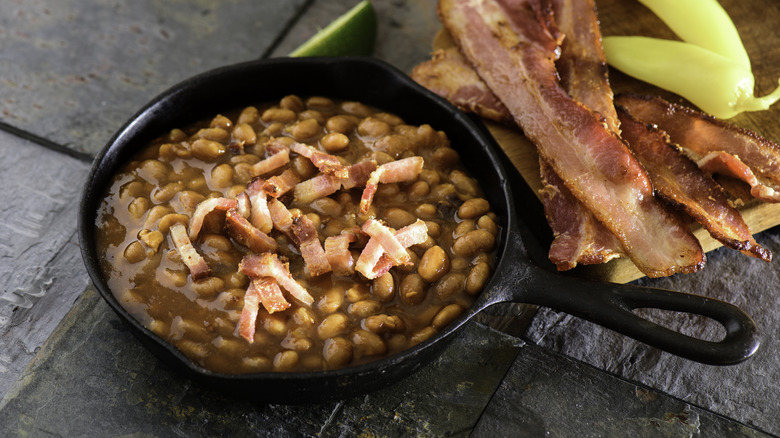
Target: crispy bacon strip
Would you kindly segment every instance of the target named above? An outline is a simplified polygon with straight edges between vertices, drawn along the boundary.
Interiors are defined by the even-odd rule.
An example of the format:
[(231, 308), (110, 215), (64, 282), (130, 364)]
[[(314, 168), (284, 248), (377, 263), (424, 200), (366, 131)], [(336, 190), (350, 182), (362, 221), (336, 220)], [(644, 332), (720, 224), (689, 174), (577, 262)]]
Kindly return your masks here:
[(324, 174), (324, 173), (297, 184), (293, 191), (295, 202), (299, 204), (308, 204), (317, 199), (327, 196), (336, 192), (341, 188), (341, 183), (338, 177), (332, 174)]
[(204, 258), (200, 255), (194, 247), (187, 233), (186, 227), (182, 223), (177, 223), (169, 227), (171, 238), (183, 262), (189, 270), (193, 280), (198, 280), (210, 276), (210, 269)]
[(377, 163), (372, 160), (365, 160), (349, 166), (345, 166), (342, 170), (336, 172), (336, 176), (338, 177), (343, 189), (348, 190), (360, 186), (364, 186), (369, 179), (373, 171), (377, 170)]
[(668, 134), (672, 142), (680, 146), (685, 154), (698, 163), (703, 170), (713, 173), (721, 173), (738, 178), (751, 185), (751, 195), (766, 202), (780, 202), (780, 146), (754, 132), (740, 128), (696, 110), (669, 102), (659, 97), (628, 95), (616, 96), (616, 103), (626, 109), (634, 118), (645, 123), (654, 123)]
[(267, 179), (263, 185), (263, 189), (266, 194), (274, 198), (277, 198), (293, 189), (300, 181), (299, 176), (291, 169), (287, 169), (279, 175), (273, 176)]
[(312, 276), (318, 276), (331, 271), (331, 267), (327, 258), (325, 252), (319, 239), (317, 231), (310, 219), (304, 214), (293, 219), (293, 223), (291, 227), (291, 231), (294, 241), (298, 246), (307, 268)]
[(546, 216), (554, 235), (554, 239), (550, 246), (549, 259), (556, 264), (558, 270), (563, 271), (574, 268), (578, 264), (595, 264), (604, 263), (624, 255), (620, 243), (614, 235), (595, 219), (592, 213), (583, 206), (570, 192), (559, 178), (544, 160), (540, 160), (541, 179), (543, 186), (539, 193), (544, 206)]
[(203, 201), (198, 204), (189, 224), (189, 238), (192, 242), (196, 239), (202, 227), (205, 217), (214, 210), (222, 211), (226, 211), (237, 207), (237, 201), (234, 199), (230, 199), (222, 197), (218, 197), (216, 198), (210, 198)]
[(437, 50), (433, 53), (432, 59), (416, 66), (411, 72), (411, 76), (415, 81), (437, 94), (443, 97), (464, 111), (477, 114), (484, 118), (506, 124), (514, 124), (514, 120), (508, 110), (481, 79), (470, 65), (455, 47)]
[(705, 258), (699, 243), (684, 223), (667, 211), (652, 195), (652, 188), (645, 172), (621, 140), (601, 123), (601, 117), (573, 99), (560, 87), (554, 63), (559, 41), (548, 25), (551, 18), (536, 0), (518, 0), (508, 12), (499, 1), (461, 2), (453, 0), (440, 0), (439, 13), (443, 23), (484, 81), (508, 108), (528, 138), (535, 143), (541, 156), (546, 159), (572, 192), (597, 218), (619, 238), (626, 252), (641, 271), (652, 278), (681, 272), (694, 272), (703, 266)]
[(229, 235), (238, 242), (255, 252), (275, 251), (279, 248), (277, 242), (272, 238), (255, 227), (245, 218), (238, 213), (236, 209), (229, 209), (226, 214), (225, 228)]
[(349, 250), (349, 244), (356, 240), (355, 234), (350, 232), (344, 232), (335, 236), (326, 237), (324, 244), (324, 251), (330, 265), (334, 273), (345, 276), (350, 275), (354, 272), (354, 260), (352, 254)]
[(280, 168), (289, 162), (289, 149), (284, 148), (266, 158), (252, 165), (250, 172), (253, 176), (261, 176)]
[(294, 152), (309, 159), (322, 173), (334, 173), (340, 170), (344, 167), (339, 160), (338, 157), (322, 152), (301, 143), (296, 142), (289, 148)]
[(313, 299), (306, 289), (296, 282), (289, 270), (287, 263), (283, 263), (276, 254), (265, 252), (266, 253), (249, 255), (245, 256), (239, 264), (239, 272), (253, 278), (266, 277), (271, 277), (275, 279), (278, 284), (288, 292), (296, 299), (307, 306), (311, 306)]
[[(355, 265), (355, 269), (369, 279), (377, 278), (387, 272), (394, 264), (393, 259), (386, 254), (384, 248), (378, 239), (371, 238), (366, 244), (359, 257)], [(418, 219), (416, 222), (400, 229), (394, 235), (396, 241), (404, 248), (424, 242), (428, 238), (427, 227), (424, 221)]]
[(275, 198), (271, 198), (268, 202), (269, 213), (274, 227), (278, 230), (287, 235), (291, 235), (291, 229), (293, 222), (293, 216), (283, 203)]
[(411, 263), (411, 259), (405, 248), (395, 237), (395, 232), (378, 221), (374, 219), (368, 219), (361, 228), (362, 231), (380, 244), (385, 252), (391, 257), (395, 264), (400, 265), (406, 265)]
[(367, 214), (379, 183), (391, 183), (411, 181), (417, 178), (423, 169), (424, 161), (422, 157), (416, 156), (386, 163), (381, 165), (375, 170), (371, 174), (367, 182), (360, 201), (360, 210), (361, 214)]
[(244, 295), (243, 307), (238, 324), (238, 330), (241, 337), (242, 337), (251, 343), (253, 342), (256, 329), (256, 322), (259, 311), (260, 297), (259, 292), (253, 281), (251, 281)]
[(270, 233), (273, 228), (273, 224), (268, 207), (268, 203), (266, 195), (263, 190), (264, 180), (256, 178), (248, 184), (245, 192), (248, 195), (250, 203), (250, 212), (249, 219), (252, 224), (261, 231), (265, 233)]
[(245, 190), (244, 192), (239, 193), (236, 197), (237, 204), (236, 209), (241, 216), (245, 218), (249, 218), (251, 214), (251, 203), (248, 195)]
[(720, 186), (711, 178), (703, 173), (692, 161), (682, 155), (670, 144), (666, 133), (652, 126), (639, 122), (622, 109), (618, 113), (623, 130), (623, 137), (629, 144), (635, 155), (646, 168), (658, 195), (671, 204), (679, 207), (703, 226), (715, 238), (726, 246), (766, 261), (771, 261), (771, 253), (756, 243), (748, 227), (737, 210), (730, 206)]

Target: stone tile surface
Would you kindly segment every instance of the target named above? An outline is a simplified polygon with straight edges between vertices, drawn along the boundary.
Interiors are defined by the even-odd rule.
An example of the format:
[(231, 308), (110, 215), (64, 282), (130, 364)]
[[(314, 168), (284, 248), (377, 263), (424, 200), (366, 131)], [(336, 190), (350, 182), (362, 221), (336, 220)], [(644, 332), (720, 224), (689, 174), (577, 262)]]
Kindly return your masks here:
[(185, 78), (221, 66), (262, 57), (272, 48), (277, 39), (308, 0), (191, 0), (179, 1), (157, 0), (60, 0), (55, 2), (40, 0), (8, 0), (0, 4), (0, 122), (53, 141), (80, 153), (95, 154), (121, 125), (143, 105), (164, 90)]

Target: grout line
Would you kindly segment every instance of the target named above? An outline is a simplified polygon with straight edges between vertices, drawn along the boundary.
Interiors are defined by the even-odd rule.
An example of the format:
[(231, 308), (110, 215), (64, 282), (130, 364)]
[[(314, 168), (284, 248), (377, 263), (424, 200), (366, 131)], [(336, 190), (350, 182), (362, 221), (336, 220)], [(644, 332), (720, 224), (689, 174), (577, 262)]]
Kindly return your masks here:
[(293, 17), (291, 17), (285, 25), (282, 31), (278, 33), (276, 37), (265, 51), (261, 54), (260, 59), (268, 59), (288, 34), (290, 30), (294, 27), (303, 15), (310, 7), (313, 4), (314, 0), (306, 0), (304, 4)]
[(91, 163), (94, 159), (93, 155), (85, 152), (81, 152), (73, 150), (53, 141), (16, 127), (4, 122), (0, 121), (0, 130), (11, 134), (51, 150), (65, 154), (80, 161)]

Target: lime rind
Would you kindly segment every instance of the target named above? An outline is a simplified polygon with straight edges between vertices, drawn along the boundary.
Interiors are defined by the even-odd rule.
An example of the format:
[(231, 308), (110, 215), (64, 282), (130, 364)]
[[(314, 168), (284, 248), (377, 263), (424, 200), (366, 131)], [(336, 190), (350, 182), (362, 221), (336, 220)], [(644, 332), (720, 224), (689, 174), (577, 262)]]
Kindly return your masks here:
[(290, 57), (323, 56), (339, 56), (344, 55), (367, 56), (372, 53), (377, 31), (377, 19), (375, 10), (369, 0), (363, 0), (347, 12), (336, 19), (314, 35), (291, 53)]

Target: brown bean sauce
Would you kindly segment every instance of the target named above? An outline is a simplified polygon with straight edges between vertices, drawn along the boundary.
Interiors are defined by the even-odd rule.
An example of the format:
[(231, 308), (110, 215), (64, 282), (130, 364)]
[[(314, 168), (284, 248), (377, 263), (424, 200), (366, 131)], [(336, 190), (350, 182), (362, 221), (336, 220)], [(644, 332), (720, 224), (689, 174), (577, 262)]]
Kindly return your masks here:
[[(466, 174), (446, 135), (427, 126), (409, 126), (396, 116), (356, 102), (336, 101), (328, 98), (288, 96), (277, 102), (244, 108), (183, 129), (176, 129), (149, 144), (118, 172), (104, 198), (96, 222), (103, 271), (116, 298), (140, 322), (207, 369), (228, 374), (273, 371), (318, 371), (363, 363), (396, 353), (427, 339), (469, 307), (492, 271), (499, 220), (489, 207), (476, 180)], [(363, 274), (339, 275), (332, 272), (312, 276), (290, 234), (274, 229), (267, 234), (277, 242), (279, 259), (288, 264), (291, 275), (314, 299), (310, 306), (297, 300), (281, 287), (290, 308), (270, 313), (260, 304), (252, 343), (240, 335), (238, 327), (244, 307), (244, 296), (252, 280), (238, 269), (240, 261), (254, 252), (225, 232), (225, 212), (210, 212), (192, 245), (207, 263), (211, 274), (195, 281), (172, 240), (170, 228), (175, 222), (188, 225), (198, 204), (211, 197), (237, 198), (256, 177), (266, 179), (290, 170), (301, 182), (321, 174), (310, 159), (291, 151), (289, 163), (266, 174), (254, 175), (252, 166), (269, 156), (268, 141), (281, 138), (301, 143), (338, 158), (344, 166), (371, 159), (379, 165), (410, 157), (423, 157), (423, 170), (412, 180), (379, 184), (370, 207), (364, 215), (358, 210), (364, 186), (344, 189), (307, 203), (298, 203), (290, 191), (278, 198), (294, 216), (305, 215), (316, 228), (319, 241), (359, 227), (372, 217), (394, 231), (422, 219), (427, 227), (427, 240), (407, 248), (411, 264), (394, 266), (385, 274), (369, 281)], [(369, 237), (359, 236), (348, 248), (356, 261)]]

